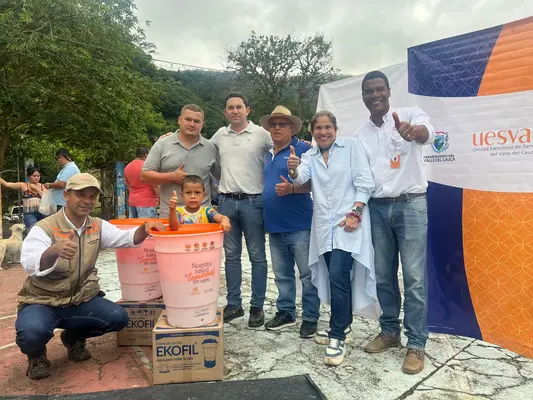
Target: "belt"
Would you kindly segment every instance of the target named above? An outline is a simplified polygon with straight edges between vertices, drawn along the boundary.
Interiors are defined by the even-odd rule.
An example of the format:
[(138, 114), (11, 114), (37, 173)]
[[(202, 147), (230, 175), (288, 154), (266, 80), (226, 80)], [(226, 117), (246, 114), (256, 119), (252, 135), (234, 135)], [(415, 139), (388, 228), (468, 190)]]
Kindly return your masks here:
[(238, 199), (238, 200), (250, 198), (259, 196), (262, 194), (255, 194), (237, 193), (220, 193), (220, 195), (228, 197), (234, 199)]
[(412, 199), (420, 197), (425, 197), (427, 193), (406, 193), (408, 194), (403, 194), (397, 197), (374, 198), (371, 199), (371, 202), (377, 204), (392, 204), (402, 202), (407, 202), (411, 200)]

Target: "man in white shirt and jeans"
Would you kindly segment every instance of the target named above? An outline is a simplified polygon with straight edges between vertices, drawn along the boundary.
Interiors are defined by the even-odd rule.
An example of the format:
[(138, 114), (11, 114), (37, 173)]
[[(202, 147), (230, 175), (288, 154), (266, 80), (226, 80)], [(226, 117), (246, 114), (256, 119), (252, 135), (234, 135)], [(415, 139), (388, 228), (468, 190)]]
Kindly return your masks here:
[(145, 240), (151, 228), (165, 230), (161, 223), (149, 222), (137, 228), (125, 231), (115, 227), (106, 221), (90, 216), (98, 196), (102, 193), (98, 180), (88, 173), (73, 175), (66, 183), (64, 194), (66, 202), (65, 208), (35, 224), (22, 244), (21, 263), (29, 275), (18, 295), (18, 314), (16, 322), (16, 343), (28, 358), (27, 375), (32, 379), (47, 378), (51, 372), (51, 364), (46, 355), (46, 345), (54, 335), (54, 328), (63, 328), (60, 339), (68, 352), (68, 358), (73, 361), (83, 361), (91, 357), (85, 346), (86, 339), (121, 330), (127, 325), (128, 315), (121, 306), (103, 298), (104, 294), (100, 289), (95, 265), (100, 248), (135, 247)]
[(404, 324), (408, 340), (407, 349), (402, 371), (409, 374), (415, 374), (423, 370), (424, 364), (425, 347), (428, 336), (427, 319), (427, 279), (426, 264), (427, 242), (427, 211), (426, 194), (427, 182), (423, 168), (422, 146), (433, 143), (435, 134), (428, 116), (418, 107), (393, 109), (389, 106), (390, 89), (388, 79), (381, 71), (372, 71), (364, 77), (362, 85), (363, 101), (370, 112), (370, 119), (355, 133), (362, 143), (369, 160), (375, 184), (375, 190), (369, 203), (373, 243), (375, 251), (375, 266), (378, 297), (383, 313), (380, 319), (381, 333), (365, 347), (365, 352), (380, 353), (391, 347), (401, 346), (400, 335), (401, 331), (399, 317), (401, 306), (401, 296), (398, 281), (399, 256), (402, 266), (404, 285)]
[(226, 97), (225, 116), (231, 125), (219, 129), (210, 140), (219, 150), (221, 162), (221, 176), (218, 200), (218, 211), (230, 219), (232, 228), (230, 232), (226, 232), (224, 240), (226, 281), (227, 287), (227, 304), (224, 310), (224, 323), (244, 315), (241, 294), (242, 272), (242, 234), (244, 236), (252, 268), (252, 294), (250, 308), (249, 327), (261, 327), (264, 323), (263, 307), (266, 293), (267, 275), (267, 265), (265, 249), (265, 233), (263, 219), (263, 171), (266, 153), (271, 149), (273, 145), (270, 133), (247, 119), (250, 110), (246, 96), (238, 92), (231, 92)]

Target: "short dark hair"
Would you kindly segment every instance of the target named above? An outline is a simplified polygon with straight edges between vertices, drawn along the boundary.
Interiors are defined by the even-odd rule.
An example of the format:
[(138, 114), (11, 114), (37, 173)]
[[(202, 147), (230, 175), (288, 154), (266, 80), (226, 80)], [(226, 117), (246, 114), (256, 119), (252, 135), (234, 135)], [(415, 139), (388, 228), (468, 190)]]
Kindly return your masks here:
[(72, 157), (68, 149), (64, 148), (61, 148), (57, 150), (55, 154), (55, 158), (57, 158), (61, 156), (65, 157), (67, 160), (72, 161)]
[(201, 184), (205, 191), (204, 183), (201, 177), (200, 177), (196, 175), (188, 175), (184, 177), (182, 181), (182, 191), (186, 184), (197, 184), (197, 183)]
[(147, 154), (149, 153), (149, 149), (146, 147), (138, 147), (136, 150), (136, 157), (142, 157)]
[(382, 72), (377, 70), (376, 71), (372, 71), (366, 74), (363, 79), (361, 86), (362, 91), (364, 91), (364, 84), (369, 80), (376, 79), (380, 78), (384, 80), (385, 83), (387, 88), (390, 89), (388, 77)]
[(184, 106), (183, 106), (180, 112), (180, 117), (184, 112), (184, 111), (188, 110), (201, 113), (203, 119), (204, 117), (204, 113), (203, 109), (199, 106), (195, 104), (188, 104)]
[(249, 103), (247, 97), (241, 92), (236, 91), (232, 91), (226, 95), (224, 103), (225, 103), (226, 106), (228, 100), (231, 98), (241, 98), (243, 102), (246, 107), (249, 107)]
[(36, 167), (32, 165), (31, 165), (27, 167), (26, 171), (26, 175), (29, 177), (33, 175), (35, 171), (39, 172), (39, 169)]

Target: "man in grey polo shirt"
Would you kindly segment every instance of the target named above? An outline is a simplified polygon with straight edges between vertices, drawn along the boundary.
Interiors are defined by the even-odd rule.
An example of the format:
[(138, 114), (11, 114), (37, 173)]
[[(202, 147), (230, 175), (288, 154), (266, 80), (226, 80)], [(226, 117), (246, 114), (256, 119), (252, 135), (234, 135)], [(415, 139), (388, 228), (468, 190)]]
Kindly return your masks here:
[(143, 165), (141, 176), (141, 180), (147, 183), (155, 185), (161, 185), (160, 194), (160, 217), (167, 218), (169, 214), (169, 201), (173, 191), (180, 193), (182, 180), (187, 174), (193, 174), (201, 177), (207, 192), (203, 205), (209, 205), (211, 201), (211, 173), (215, 178), (220, 179), (220, 166), (217, 148), (200, 134), (204, 123), (204, 112), (199, 106), (192, 104), (183, 106), (178, 120), (179, 130), (158, 140), (151, 149)]
[(232, 231), (225, 233), (224, 241), (226, 281), (227, 287), (227, 304), (224, 310), (224, 323), (244, 315), (241, 294), (242, 272), (241, 256), (242, 250), (242, 233), (244, 235), (252, 269), (252, 293), (249, 323), (249, 327), (261, 327), (264, 323), (263, 307), (265, 298), (267, 277), (267, 264), (265, 250), (265, 234), (263, 222), (263, 205), (262, 201), (263, 181), (263, 171), (266, 153), (273, 145), (269, 132), (246, 119), (250, 111), (247, 98), (241, 93), (233, 92), (226, 96), (225, 115), (231, 125), (219, 129), (210, 140), (219, 150), (222, 168), (218, 200), (218, 210), (231, 219)]

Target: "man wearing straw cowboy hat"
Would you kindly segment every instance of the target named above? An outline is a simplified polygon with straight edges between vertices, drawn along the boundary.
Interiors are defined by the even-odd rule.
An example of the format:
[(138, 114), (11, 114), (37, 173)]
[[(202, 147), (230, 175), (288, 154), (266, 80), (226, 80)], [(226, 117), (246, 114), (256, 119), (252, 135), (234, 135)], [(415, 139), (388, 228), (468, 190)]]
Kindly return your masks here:
[(267, 330), (277, 330), (296, 324), (296, 286), (294, 264), (298, 266), (302, 288), (302, 323), (300, 327), (300, 338), (311, 338), (316, 334), (320, 303), (316, 287), (311, 282), (311, 272), (308, 265), (310, 233), (313, 208), (310, 192), (310, 183), (298, 187), (288, 181), (287, 159), (291, 153), (299, 157), (311, 147), (296, 137), (302, 126), (301, 120), (291, 114), (290, 110), (282, 106), (277, 106), (270, 115), (264, 116), (260, 121), (261, 126), (270, 132), (274, 147), (266, 154), (264, 172), (263, 205), (265, 229), (269, 234), (269, 240), (273, 271), (279, 294), (277, 300), (277, 312), (274, 318), (265, 324)]
[(90, 217), (98, 195), (102, 193), (98, 180), (86, 172), (72, 176), (66, 183), (64, 194), (65, 207), (56, 213), (38, 222), (30, 231), (22, 246), (21, 263), (29, 275), (19, 293), (18, 313), (16, 323), (16, 343), (28, 358), (27, 375), (32, 379), (47, 378), (51, 372), (51, 364), (46, 355), (46, 345), (54, 335), (54, 328), (62, 328), (61, 341), (67, 349), (69, 360), (80, 362), (91, 357), (85, 346), (87, 338), (99, 336), (109, 332), (119, 331), (127, 325), (128, 316), (121, 306), (103, 298), (95, 265), (100, 248), (134, 247), (146, 239), (151, 229), (164, 230), (164, 226), (157, 222), (147, 222), (140, 227), (124, 231), (99, 218)]

